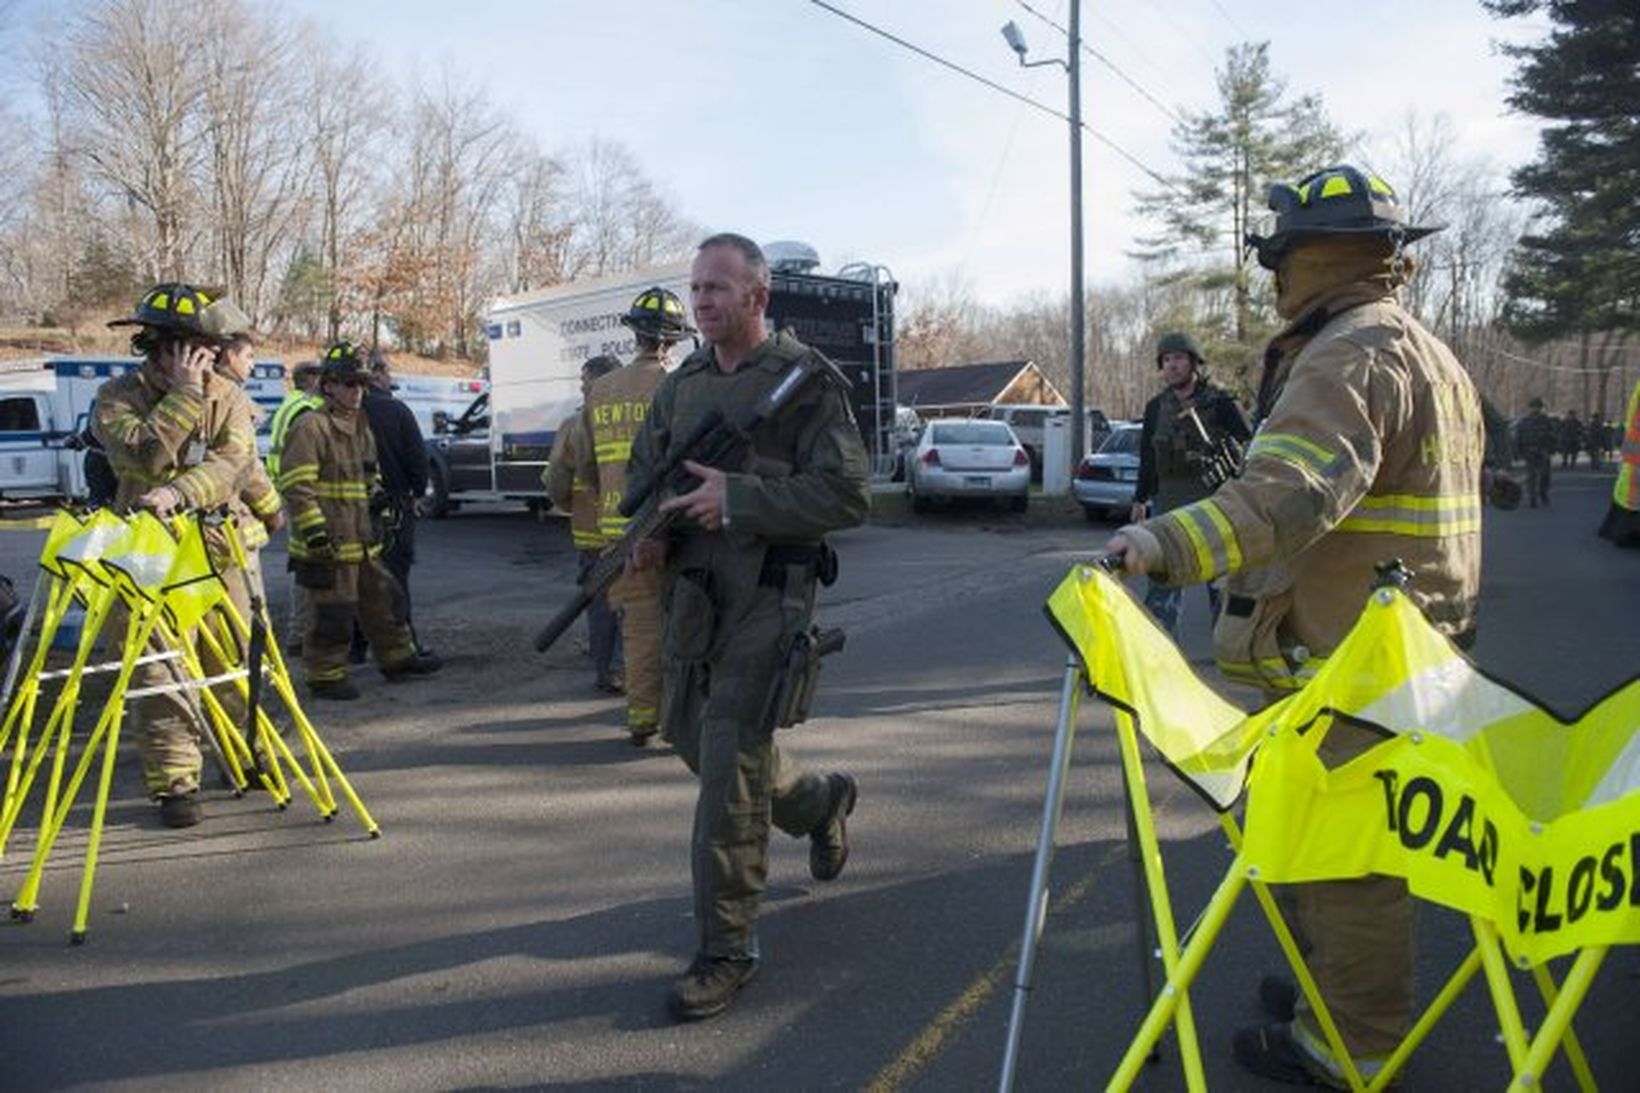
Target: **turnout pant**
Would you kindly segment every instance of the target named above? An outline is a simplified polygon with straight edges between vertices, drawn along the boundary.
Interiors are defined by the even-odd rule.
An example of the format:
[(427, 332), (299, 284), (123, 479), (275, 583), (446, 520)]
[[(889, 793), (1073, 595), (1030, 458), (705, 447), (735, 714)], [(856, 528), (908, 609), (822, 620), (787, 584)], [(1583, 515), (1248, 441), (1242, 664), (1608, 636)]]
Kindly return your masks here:
[[(1404, 879), (1375, 875), (1353, 880), (1317, 882), (1286, 887), (1283, 902), (1296, 912), (1296, 931), (1310, 970), (1349, 1051), (1356, 1060), (1390, 1055), (1409, 1029), (1413, 1015), (1414, 906)], [(1381, 740), (1375, 733), (1334, 721), (1320, 748), (1320, 757), (1330, 769), (1352, 759)], [(1300, 995), (1296, 1016), (1317, 1045), (1325, 1042), (1305, 1000)]]
[(620, 612), (620, 631), (623, 648), (628, 728), (636, 732), (652, 732), (659, 722), (662, 697), (662, 644), (661, 579), (657, 572), (624, 574), (610, 586), (609, 603)]
[[(410, 631), (413, 644), (419, 650), (421, 646), (414, 629), (410, 580), (410, 572), (415, 560), (415, 529), (416, 519), (407, 504), (389, 544), (381, 551), (380, 560), (386, 569), (398, 582), (402, 598), (404, 620)], [(362, 655), (367, 646), (367, 640), (361, 626), (355, 624), (352, 636), (352, 647)]]
[(783, 618), (781, 590), (758, 586), (743, 610), (723, 610), (718, 633), (705, 657), (690, 661), (677, 656), (680, 625), (688, 625), (674, 598), (666, 617), (668, 678), (664, 693), (663, 735), (700, 781), (692, 836), (692, 871), (699, 954), (714, 958), (754, 958), (759, 955), (755, 925), (766, 882), (770, 823), (792, 836), (806, 836), (829, 814), (830, 790), (825, 778), (798, 769), (762, 728), (764, 706), (779, 667), (781, 638), (805, 626), (814, 596), (810, 588), (803, 619)]
[(306, 679), (310, 682), (340, 680), (347, 675), (347, 655), (355, 619), (360, 623), (379, 667), (389, 669), (410, 659), (415, 654), (410, 631), (403, 614), (403, 595), (398, 583), (377, 558), (358, 563), (335, 563), (335, 585), (328, 589), (305, 589), (311, 609), (309, 627), (303, 638), (303, 656)]
[[(206, 731), (202, 701), (197, 691), (178, 690), (133, 700), (130, 720), (147, 790), (151, 797), (192, 793), (199, 788), (202, 767), (201, 734)], [(134, 671), (130, 686), (136, 689), (179, 683), (188, 678), (180, 658), (175, 657), (140, 665)], [(243, 617), (249, 619), (250, 607), (246, 572), (236, 568), (224, 568), (221, 576), (230, 598)], [(228, 620), (215, 611), (201, 623), (211, 628), (230, 655), (244, 655)], [(232, 681), (212, 688), (230, 718), (242, 725), (246, 710)], [(194, 641), (206, 676), (219, 674), (229, 669), (202, 641)], [(115, 609), (105, 633), (124, 634), (127, 617), (123, 607)], [(150, 654), (166, 651), (156, 636), (144, 651)]]

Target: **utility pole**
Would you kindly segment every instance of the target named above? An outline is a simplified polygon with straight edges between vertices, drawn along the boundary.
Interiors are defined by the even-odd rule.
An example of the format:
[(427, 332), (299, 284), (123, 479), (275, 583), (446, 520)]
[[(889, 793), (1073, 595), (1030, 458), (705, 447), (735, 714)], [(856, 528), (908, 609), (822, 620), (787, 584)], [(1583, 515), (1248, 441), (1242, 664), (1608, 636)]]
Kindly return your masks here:
[(1073, 475), (1086, 449), (1087, 429), (1085, 406), (1085, 294), (1084, 290), (1082, 149), (1080, 0), (1070, 0), (1067, 59), (1027, 60), (1028, 47), (1018, 26), (1011, 21), (1002, 28), (1003, 37), (1015, 52), (1022, 67), (1056, 64), (1064, 67), (1068, 75), (1070, 146), (1070, 259), (1071, 269), (1068, 373), (1071, 399), (1071, 436), (1069, 477)]
[(1070, 365), (1071, 403), (1071, 466), (1068, 473), (1073, 476), (1086, 450), (1085, 377), (1085, 303), (1083, 242), (1082, 126), (1080, 83), (1081, 66), (1080, 19), (1081, 0), (1070, 0), (1068, 60), (1070, 135), (1070, 211), (1071, 233)]

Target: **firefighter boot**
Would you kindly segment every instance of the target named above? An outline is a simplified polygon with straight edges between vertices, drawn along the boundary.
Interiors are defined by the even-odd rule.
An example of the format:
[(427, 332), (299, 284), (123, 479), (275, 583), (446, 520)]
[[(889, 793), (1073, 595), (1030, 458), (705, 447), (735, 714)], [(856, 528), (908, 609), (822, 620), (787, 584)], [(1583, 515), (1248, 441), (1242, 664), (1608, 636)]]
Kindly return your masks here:
[(398, 682), (436, 673), (442, 666), (442, 660), (432, 653), (417, 652), (404, 659), (393, 664), (382, 666), (380, 670), (386, 679), (393, 682)]
[(162, 795), (159, 799), (161, 820), (164, 825), (173, 828), (184, 828), (198, 825), (203, 820), (203, 812), (198, 800), (197, 791), (187, 793)]
[(310, 692), (315, 698), (343, 701), (353, 700), (360, 697), (360, 691), (349, 679), (343, 677), (336, 679), (327, 679), (309, 680), (307, 685)]
[(825, 818), (811, 831), (810, 864), (811, 875), (818, 881), (831, 881), (840, 875), (846, 863), (849, 852), (846, 829), (847, 818), (853, 811), (857, 797), (857, 786), (853, 776), (841, 773), (827, 775), (830, 794), (830, 804)]
[(757, 959), (712, 958), (699, 954), (685, 974), (673, 984), (670, 997), (670, 1007), (675, 1019), (682, 1021), (699, 1020), (715, 1016), (726, 1009), (740, 989), (754, 980), (760, 967)]

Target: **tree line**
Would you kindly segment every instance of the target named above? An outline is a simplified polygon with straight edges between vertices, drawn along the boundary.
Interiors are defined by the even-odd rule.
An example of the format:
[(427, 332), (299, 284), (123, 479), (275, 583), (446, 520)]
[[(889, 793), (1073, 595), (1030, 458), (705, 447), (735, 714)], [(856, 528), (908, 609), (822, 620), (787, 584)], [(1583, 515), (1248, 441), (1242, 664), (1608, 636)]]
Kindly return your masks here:
[(183, 6), (155, 0), (109, 0), (48, 12), (37, 55), (24, 60), (38, 113), (0, 112), (0, 165), (13, 186), (0, 216), (0, 314), (73, 331), (132, 302), (149, 283), (183, 277), (232, 295), (265, 332), (309, 342), (348, 337), (435, 357), (482, 358), (483, 310), (493, 296), (680, 258), (699, 234), (626, 147), (597, 139), (550, 152), (493, 102), (483, 89), (446, 70), (401, 86), (382, 74), (376, 57), (267, 6), (240, 0), (199, 0)]
[[(1404, 293), (1412, 312), (1450, 344), (1482, 390), (1504, 413), (1519, 414), (1533, 396), (1555, 408), (1617, 416), (1640, 369), (1640, 206), (1632, 197), (1640, 188), (1640, 14), (1623, 5), (1582, 5), (1569, 0), (1483, 0), (1498, 18), (1546, 13), (1554, 28), (1539, 44), (1507, 49), (1519, 62), (1508, 105), (1546, 121), (1537, 160), (1506, 176), (1487, 162), (1460, 156), (1461, 141), (1446, 118), (1408, 114), (1388, 147), (1367, 147), (1361, 135), (1344, 132), (1329, 118), (1318, 94), (1291, 95), (1269, 61), (1268, 42), (1233, 46), (1216, 72), (1218, 100), (1205, 111), (1180, 110), (1172, 142), (1181, 170), (1133, 196), (1154, 231), (1134, 243), (1139, 272), (1126, 283), (1093, 288), (1086, 299), (1089, 403), (1117, 416), (1135, 416), (1156, 388), (1154, 344), (1168, 330), (1187, 329), (1201, 342), (1219, 380), (1248, 396), (1257, 383), (1263, 345), (1278, 328), (1271, 280), (1255, 271), (1239, 240), (1264, 217), (1267, 187), (1341, 160), (1362, 163), (1394, 184), (1411, 223), (1447, 226), (1409, 250), (1418, 270)], [(1000, 308), (981, 303), (956, 271), (910, 287), (901, 306), (900, 362), (907, 369), (978, 360), (1033, 359), (1063, 392), (1069, 383), (1068, 297), (1043, 295)]]

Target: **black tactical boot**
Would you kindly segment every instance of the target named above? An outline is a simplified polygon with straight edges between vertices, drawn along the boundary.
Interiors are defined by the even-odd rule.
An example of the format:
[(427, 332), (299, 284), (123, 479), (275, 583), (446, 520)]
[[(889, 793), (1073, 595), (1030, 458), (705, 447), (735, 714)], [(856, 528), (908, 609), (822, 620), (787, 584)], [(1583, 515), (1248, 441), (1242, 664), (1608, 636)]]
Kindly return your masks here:
[(673, 984), (670, 997), (670, 1008), (675, 1018), (681, 1021), (701, 1020), (721, 1013), (729, 1006), (737, 992), (755, 979), (760, 964), (754, 959), (713, 958), (701, 955), (695, 958), (687, 973)]
[(399, 662), (381, 668), (382, 675), (390, 681), (397, 682), (435, 673), (442, 667), (442, 660), (434, 654), (418, 652)]
[(331, 680), (310, 680), (307, 685), (310, 692), (315, 698), (344, 701), (360, 698), (360, 690), (347, 678)]
[(633, 725), (629, 727), (629, 741), (633, 747), (642, 748), (660, 740), (658, 724)]
[(852, 776), (842, 773), (832, 773), (827, 776), (830, 790), (830, 805), (826, 817), (811, 831), (810, 864), (811, 875), (818, 881), (833, 881), (843, 870), (849, 854), (845, 822), (854, 809), (857, 797), (857, 785)]
[(159, 799), (161, 820), (166, 826), (174, 828), (184, 828), (198, 825), (203, 820), (203, 812), (198, 800), (197, 791), (181, 794), (173, 794), (162, 795)]

